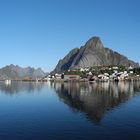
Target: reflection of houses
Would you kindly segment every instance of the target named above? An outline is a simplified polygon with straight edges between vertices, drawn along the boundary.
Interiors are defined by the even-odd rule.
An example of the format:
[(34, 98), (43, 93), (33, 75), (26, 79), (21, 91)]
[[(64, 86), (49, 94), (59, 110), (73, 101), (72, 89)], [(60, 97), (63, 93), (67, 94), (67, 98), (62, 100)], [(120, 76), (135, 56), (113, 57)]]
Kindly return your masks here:
[(7, 85), (11, 85), (11, 80), (5, 80), (5, 84)]

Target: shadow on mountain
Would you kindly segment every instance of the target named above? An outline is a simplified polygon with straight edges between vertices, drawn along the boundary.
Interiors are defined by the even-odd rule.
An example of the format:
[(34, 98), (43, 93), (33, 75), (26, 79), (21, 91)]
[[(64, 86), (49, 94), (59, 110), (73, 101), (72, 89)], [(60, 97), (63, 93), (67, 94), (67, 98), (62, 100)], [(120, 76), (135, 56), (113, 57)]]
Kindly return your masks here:
[(104, 115), (107, 111), (109, 111), (127, 101), (138, 93), (137, 91), (140, 91), (140, 83), (136, 82), (135, 83), (131, 82), (123, 82), (115, 83), (111, 82), (113, 83), (97, 83), (93, 84), (77, 83), (54, 83), (54, 85), (52, 85), (56, 91), (61, 101), (62, 101), (66, 104), (75, 112), (83, 112), (87, 118), (89, 120), (95, 123), (99, 123), (102, 119)]

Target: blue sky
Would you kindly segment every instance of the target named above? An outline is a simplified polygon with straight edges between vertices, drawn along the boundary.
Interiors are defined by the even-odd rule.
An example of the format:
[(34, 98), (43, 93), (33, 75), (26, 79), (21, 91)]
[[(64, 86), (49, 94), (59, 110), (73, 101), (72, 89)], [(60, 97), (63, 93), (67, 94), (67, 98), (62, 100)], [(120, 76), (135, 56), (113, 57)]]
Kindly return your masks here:
[(64, 57), (72, 48), (79, 47), (85, 44), (86, 41), (93, 36), (99, 36), (101, 39), (105, 47), (107, 47), (119, 52), (127, 56), (128, 58), (140, 63), (140, 1), (138, 0), (0, 0), (0, 67), (10, 64), (16, 64), (24, 67), (28, 66), (39, 67), (43, 68), (45, 71), (49, 71), (53, 70), (59, 59)]

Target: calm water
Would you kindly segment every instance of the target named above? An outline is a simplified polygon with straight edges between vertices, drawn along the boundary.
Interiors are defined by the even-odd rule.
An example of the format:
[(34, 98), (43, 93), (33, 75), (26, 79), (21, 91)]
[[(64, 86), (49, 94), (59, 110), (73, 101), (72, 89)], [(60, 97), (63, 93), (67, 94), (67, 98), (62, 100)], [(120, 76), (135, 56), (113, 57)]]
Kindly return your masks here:
[(14, 82), (10, 85), (6, 85), (4, 82), (0, 82), (0, 140), (67, 140), (74, 140), (72, 139), (81, 140), (98, 140), (102, 139), (107, 140), (123, 140), (125, 139), (140, 140), (140, 83), (125, 82), (117, 83), (101, 83), (97, 84), (73, 83), (67, 83), (63, 84), (59, 83), (30, 83)]

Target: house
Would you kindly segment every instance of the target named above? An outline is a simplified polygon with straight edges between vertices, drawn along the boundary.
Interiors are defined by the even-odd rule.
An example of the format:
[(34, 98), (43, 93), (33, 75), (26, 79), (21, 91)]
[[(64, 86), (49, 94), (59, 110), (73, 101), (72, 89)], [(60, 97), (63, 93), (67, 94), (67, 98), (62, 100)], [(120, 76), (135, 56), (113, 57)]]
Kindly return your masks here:
[(133, 74), (135, 72), (131, 71), (130, 70), (130, 74)]
[(102, 74), (98, 75), (99, 82), (100, 81), (107, 82), (109, 79), (109, 74), (105, 73), (106, 74)]
[(55, 79), (61, 79), (61, 74), (55, 74)]
[(80, 68), (80, 72), (84, 72), (85, 71), (84, 68)]
[(114, 65), (113, 70), (118, 70), (119, 69), (116, 65), (115, 67)]
[(92, 72), (89, 72), (88, 75), (91, 75), (89, 76), (93, 75)]
[(116, 70), (114, 70), (114, 74), (117, 74), (119, 72)]
[(133, 70), (133, 68), (134, 67), (130, 66), (129, 65), (128, 70)]
[(66, 74), (65, 76), (64, 74), (64, 79), (67, 80), (76, 80), (80, 79), (80, 75), (76, 74)]
[(104, 77), (105, 76), (109, 77), (109, 74), (108, 73), (104, 73)]
[(80, 72), (84, 72), (87, 71), (85, 72), (89, 71), (89, 68), (80, 68)]
[(128, 71), (123, 71), (125, 72), (120, 72), (116, 74), (117, 77), (119, 81), (124, 81), (122, 80), (128, 79), (129, 75), (127, 72)]

